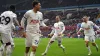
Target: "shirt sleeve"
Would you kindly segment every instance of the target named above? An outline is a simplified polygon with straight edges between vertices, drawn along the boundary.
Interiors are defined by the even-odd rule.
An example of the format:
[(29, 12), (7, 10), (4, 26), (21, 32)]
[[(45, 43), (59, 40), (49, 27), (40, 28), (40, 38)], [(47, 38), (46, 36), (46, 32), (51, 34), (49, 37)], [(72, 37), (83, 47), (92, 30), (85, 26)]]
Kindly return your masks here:
[(92, 26), (96, 25), (91, 21), (90, 21)]
[(25, 24), (26, 19), (28, 19), (29, 15), (29, 14), (30, 13), (26, 12), (23, 17), (21, 21), (21, 26), (24, 27), (24, 22)]
[(91, 25), (95, 27), (99, 30), (99, 26), (98, 26), (94, 23), (91, 21)]
[(43, 14), (41, 12), (40, 17), (40, 26), (41, 26), (45, 27), (46, 25), (43, 20)]
[(20, 25), (17, 19), (17, 15), (15, 14), (14, 18), (14, 22), (16, 22), (19, 27)]
[(16, 14), (12, 14), (13, 16), (14, 21), (17, 20), (17, 15)]

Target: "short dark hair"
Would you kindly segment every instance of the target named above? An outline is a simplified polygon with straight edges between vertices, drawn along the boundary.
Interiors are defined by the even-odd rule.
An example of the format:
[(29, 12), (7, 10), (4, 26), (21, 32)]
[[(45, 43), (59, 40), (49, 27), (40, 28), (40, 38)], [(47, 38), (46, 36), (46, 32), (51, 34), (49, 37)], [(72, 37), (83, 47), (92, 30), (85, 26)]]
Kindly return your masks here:
[(33, 1), (32, 5), (33, 5), (34, 8), (36, 6), (34, 5), (39, 5), (37, 4), (41, 2), (37, 1)]
[(60, 20), (61, 19), (61, 15), (57, 15), (55, 16), (59, 16)]
[(11, 10), (15, 10), (15, 8), (16, 10), (15, 5), (10, 5), (9, 9)]

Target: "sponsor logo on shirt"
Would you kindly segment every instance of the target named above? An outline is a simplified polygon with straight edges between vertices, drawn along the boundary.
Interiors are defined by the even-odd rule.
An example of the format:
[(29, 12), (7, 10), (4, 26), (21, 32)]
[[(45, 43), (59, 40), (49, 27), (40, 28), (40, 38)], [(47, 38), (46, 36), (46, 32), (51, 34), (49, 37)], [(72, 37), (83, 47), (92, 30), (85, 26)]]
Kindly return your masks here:
[(58, 27), (53, 27), (56, 29), (61, 29)]
[(39, 23), (39, 20), (31, 20), (31, 22), (29, 23), (35, 24)]

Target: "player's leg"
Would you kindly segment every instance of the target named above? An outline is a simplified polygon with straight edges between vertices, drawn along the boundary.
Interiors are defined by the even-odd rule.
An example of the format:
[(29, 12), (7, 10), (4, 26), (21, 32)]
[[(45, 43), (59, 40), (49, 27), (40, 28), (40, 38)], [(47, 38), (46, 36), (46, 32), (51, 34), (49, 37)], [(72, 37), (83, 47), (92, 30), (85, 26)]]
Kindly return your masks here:
[(96, 49), (98, 52), (98, 46), (95, 42), (95, 36), (91, 36), (92, 45), (97, 48)]
[(25, 56), (29, 56), (29, 53), (30, 47), (26, 47), (25, 50)]
[(93, 42), (92, 45), (95, 46), (97, 51), (99, 50), (98, 47), (98, 45), (97, 44)]
[(91, 50), (89, 45), (90, 37), (91, 36), (85, 36), (85, 43), (89, 53), (87, 54), (90, 55), (91, 55)]
[(0, 39), (1, 43), (0, 52), (0, 56), (4, 56), (4, 51), (5, 47), (2, 39), (3, 38), (5, 34), (3, 33), (5, 32), (4, 28), (0, 26)]
[(32, 50), (30, 54), (30, 56), (35, 56), (36, 50), (38, 46), (40, 39), (40, 34), (34, 34), (33, 38), (32, 39)]
[(4, 56), (5, 49), (5, 45), (3, 40), (2, 39), (3, 37), (4, 39), (5, 34), (2, 33), (1, 36), (0, 41), (1, 39), (1, 44), (0, 51), (0, 56)]
[(6, 55), (7, 56), (11, 56), (13, 50), (12, 49), (11, 43), (9, 42), (5, 44), (7, 45), (5, 47)]
[(48, 50), (50, 47), (50, 46), (55, 40), (57, 36), (55, 35), (53, 35), (48, 44), (44, 53), (42, 53), (42, 56), (45, 56), (47, 54)]
[(8, 36), (10, 36), (10, 40), (12, 52), (14, 50), (15, 46), (14, 41), (12, 37), (12, 33)]
[(62, 36), (60, 36), (56, 39), (58, 39), (58, 46), (63, 49), (64, 52), (65, 50), (65, 48), (62, 44)]
[(42, 55), (46, 55), (48, 51), (48, 49), (49, 49), (51, 45), (54, 41), (50, 41), (47, 46), (44, 53), (42, 53)]
[(29, 52), (30, 48), (32, 45), (32, 40), (31, 36), (29, 32), (25, 33), (27, 34), (25, 42), (26, 47), (25, 48), (25, 56), (29, 56)]
[(1, 33), (1, 27), (0, 29), (0, 42), (1, 42), (0, 53), (2, 51), (4, 46), (3, 45), (2, 36), (3, 38), (3, 33)]
[(6, 55), (7, 56), (11, 56), (14, 49), (14, 44), (11, 34), (11, 32), (8, 32), (10, 33), (3, 35), (6, 36), (2, 38), (5, 38), (3, 40), (6, 45), (5, 47)]
[(1, 43), (0, 52), (0, 56), (4, 56), (4, 45), (1, 39)]
[(0, 51), (0, 56), (2, 56), (3, 52), (3, 46), (4, 48), (3, 44), (2, 37), (0, 33), (0, 40), (1, 44)]

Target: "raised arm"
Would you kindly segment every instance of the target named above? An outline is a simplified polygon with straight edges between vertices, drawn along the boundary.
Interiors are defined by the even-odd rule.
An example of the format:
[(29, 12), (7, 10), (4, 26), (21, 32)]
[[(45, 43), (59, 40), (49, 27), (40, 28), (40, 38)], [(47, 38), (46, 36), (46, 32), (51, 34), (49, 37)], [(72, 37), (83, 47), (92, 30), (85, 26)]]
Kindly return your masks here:
[(95, 28), (99, 30), (100, 29), (99, 26), (98, 26), (94, 23), (91, 21), (91, 25), (93, 25), (95, 27), (97, 27)]

